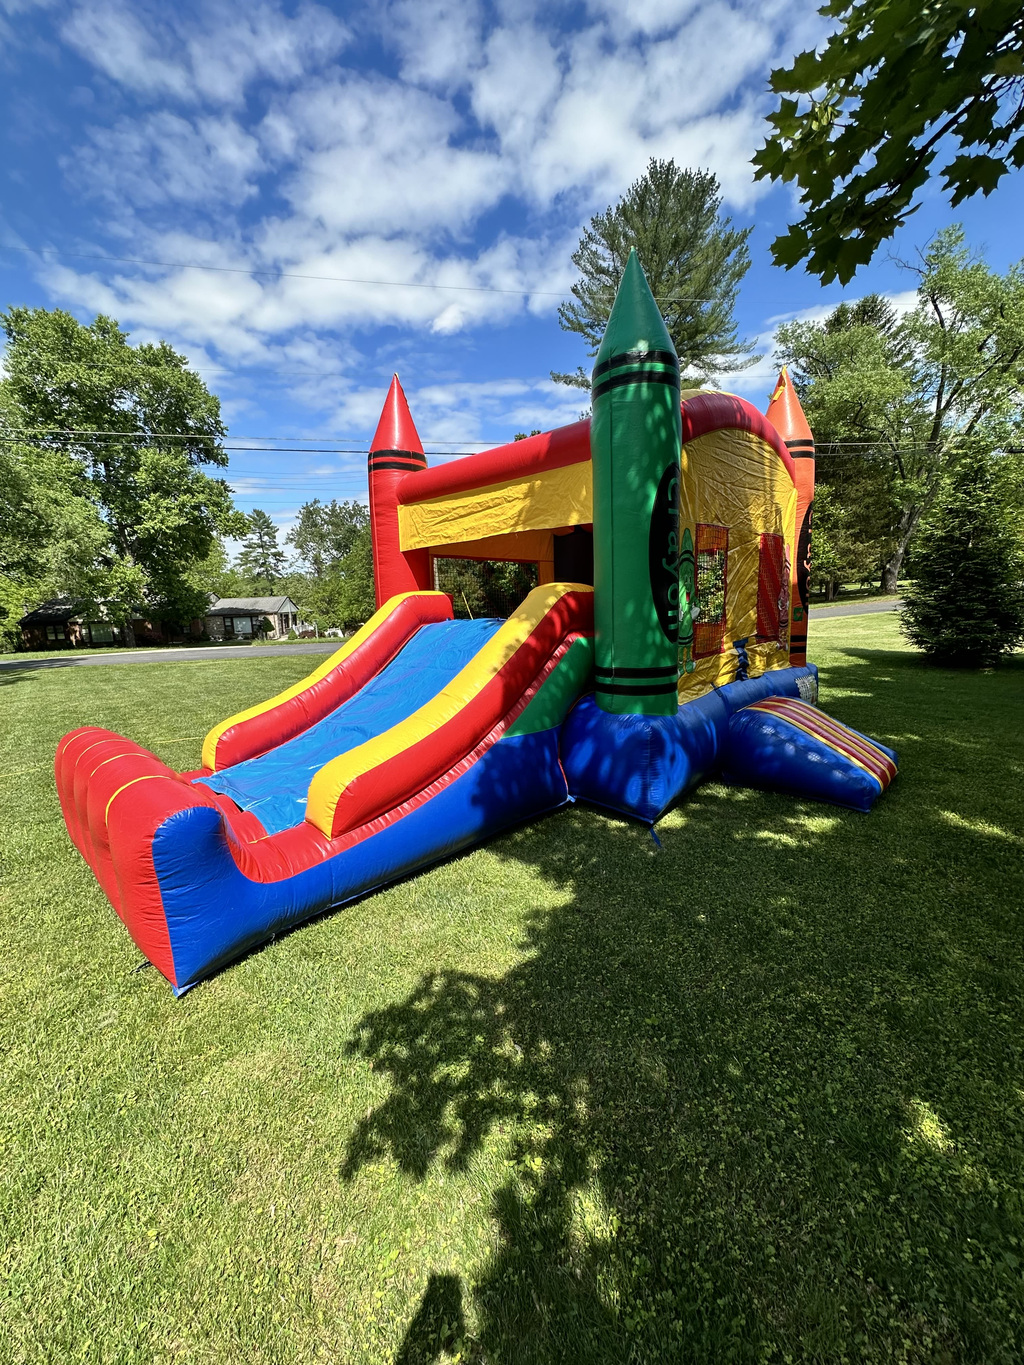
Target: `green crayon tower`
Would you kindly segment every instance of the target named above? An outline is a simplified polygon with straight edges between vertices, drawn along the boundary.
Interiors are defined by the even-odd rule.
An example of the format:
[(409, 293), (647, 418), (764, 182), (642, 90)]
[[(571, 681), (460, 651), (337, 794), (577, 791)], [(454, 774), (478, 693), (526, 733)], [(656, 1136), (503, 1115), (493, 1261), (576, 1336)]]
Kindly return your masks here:
[(673, 344), (636, 255), (632, 250), (618, 289), (592, 375), (591, 449), (593, 472), (595, 650), (595, 700), (604, 711), (616, 714), (672, 715), (677, 708), (679, 606), (679, 509), (681, 433), (679, 367)]

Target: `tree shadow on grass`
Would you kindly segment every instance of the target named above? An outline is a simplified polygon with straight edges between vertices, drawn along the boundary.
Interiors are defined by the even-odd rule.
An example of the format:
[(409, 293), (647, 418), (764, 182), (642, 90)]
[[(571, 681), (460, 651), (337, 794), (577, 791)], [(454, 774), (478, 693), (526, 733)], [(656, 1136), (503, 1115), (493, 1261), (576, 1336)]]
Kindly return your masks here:
[[(922, 766), (869, 817), (714, 785), (703, 787), (660, 826), (661, 854), (645, 830), (577, 808), (493, 843), (497, 856), (529, 865), (566, 903), (527, 918), (521, 961), (501, 978), (463, 972), (431, 972), (405, 1000), (364, 1017), (349, 1052), (390, 1075), (390, 1095), (352, 1133), (344, 1174), (385, 1155), (416, 1180), (438, 1165), (461, 1172), (481, 1146), (505, 1142), (512, 1169), (492, 1200), (500, 1247), (464, 1289), (436, 1276), (411, 1322), (398, 1359), (404, 1364), (454, 1354), (463, 1324), (438, 1332), (470, 1300), (476, 1357), (500, 1365), (558, 1362), (820, 1360), (1013, 1361), (1024, 1351), (1019, 1172), (1024, 1154), (1024, 1105), (1018, 1088), (1024, 1033), (1016, 985), (1023, 964), (1010, 867), (993, 866), (984, 837), (967, 830), (951, 845)], [(895, 689), (872, 709), (878, 728), (916, 727), (924, 759), (943, 749), (912, 688)], [(989, 769), (963, 775), (965, 818), (989, 801), (1014, 744), (980, 735)], [(860, 684), (862, 668), (830, 670), (840, 688)]]

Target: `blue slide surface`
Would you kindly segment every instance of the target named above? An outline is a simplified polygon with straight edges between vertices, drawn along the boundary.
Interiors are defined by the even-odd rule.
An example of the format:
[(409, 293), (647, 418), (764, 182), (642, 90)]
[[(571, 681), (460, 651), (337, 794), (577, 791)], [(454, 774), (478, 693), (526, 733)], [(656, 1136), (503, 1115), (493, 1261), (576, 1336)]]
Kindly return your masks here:
[(360, 691), (311, 728), (267, 753), (194, 781), (225, 795), (258, 818), (268, 834), (276, 834), (301, 822), (305, 816), (308, 788), (314, 774), (330, 760), (377, 736), (410, 716), (449, 683), (505, 623), (499, 619), (454, 620), (422, 626), (395, 658)]

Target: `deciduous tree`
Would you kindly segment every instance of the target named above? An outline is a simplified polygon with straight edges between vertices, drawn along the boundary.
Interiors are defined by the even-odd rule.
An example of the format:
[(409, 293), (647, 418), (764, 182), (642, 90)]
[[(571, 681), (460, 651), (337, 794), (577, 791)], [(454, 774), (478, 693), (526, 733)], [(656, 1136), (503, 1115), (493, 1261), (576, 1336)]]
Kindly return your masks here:
[(350, 631), (363, 624), (375, 611), (375, 602), (370, 529), (367, 527), (358, 533), (349, 552), (321, 576), (309, 578), (302, 587), (296, 586), (292, 592), (304, 618), (315, 622), (320, 629), (338, 628)]
[(333, 571), (346, 559), (369, 524), (368, 507), (356, 500), (332, 500), (324, 505), (317, 498), (301, 506), (296, 523), (285, 539), (295, 547), (299, 559), (317, 578)]
[(769, 120), (775, 131), (754, 159), (758, 176), (797, 184), (804, 216), (772, 244), (776, 263), (790, 267), (801, 261), (826, 283), (836, 278), (845, 284), (915, 209), (915, 199), (945, 147), (959, 150), (940, 170), (953, 205), (979, 192), (988, 195), (1011, 167), (1024, 167), (1024, 20), (1019, 0), (990, 0), (973, 6), (955, 0), (832, 0), (819, 11), (837, 24), (821, 52), (804, 51), (789, 68), (773, 71), (770, 86), (782, 98)]
[[(201, 613), (205, 604), (188, 579), (188, 566), (207, 555), (218, 531), (237, 533), (239, 526), (226, 482), (203, 473), (203, 466), (228, 464), (220, 442), (224, 433), (218, 402), (186, 360), (165, 343), (133, 346), (115, 321), (102, 315), (86, 326), (65, 311), (14, 307), (0, 317), (6, 335), (5, 374), (0, 384), (0, 411), (38, 505), (59, 500), (65, 525), (83, 536), (74, 555), (64, 557), (67, 564), (80, 560), (77, 582), (71, 573), (65, 590), (86, 600), (103, 593), (112, 611), (140, 611), (179, 622)], [(129, 644), (132, 640), (130, 614), (121, 618)], [(96, 511), (92, 521), (84, 512), (82, 500)], [(56, 541), (67, 544), (66, 531)]]
[(918, 282), (916, 307), (899, 320), (870, 303), (874, 321), (864, 312), (836, 310), (824, 323), (791, 323), (779, 329), (777, 357), (791, 367), (820, 445), (823, 470), (827, 473), (829, 456), (862, 462), (886, 473), (890, 502), (889, 547), (881, 578), (882, 591), (894, 591), (910, 541), (923, 514), (930, 508), (946, 474), (966, 455), (1008, 447), (1024, 417), (1024, 263), (999, 276), (966, 247), (962, 231), (956, 226), (939, 234), (912, 268)]

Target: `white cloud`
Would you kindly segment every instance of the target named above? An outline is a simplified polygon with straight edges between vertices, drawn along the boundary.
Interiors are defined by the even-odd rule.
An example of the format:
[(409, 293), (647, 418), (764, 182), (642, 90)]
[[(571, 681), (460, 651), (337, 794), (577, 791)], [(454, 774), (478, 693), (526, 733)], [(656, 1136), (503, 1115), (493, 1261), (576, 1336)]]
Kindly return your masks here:
[(256, 193), (256, 177), (264, 167), (257, 140), (229, 116), (208, 114), (191, 120), (166, 110), (140, 118), (122, 118), (110, 128), (92, 128), (88, 143), (65, 161), (65, 168), (75, 184), (137, 210), (170, 203), (190, 205), (227, 204), (237, 206)]
[[(231, 380), (236, 413), (254, 401), (247, 366), (287, 380), (295, 399), (340, 427), (373, 428), (383, 397), (376, 364), (358, 350), (375, 327), (399, 327), (397, 350), (411, 334), (442, 349), (453, 335), (552, 310), (574, 279), (570, 258), (583, 221), (620, 195), (654, 155), (716, 171), (730, 207), (749, 210), (764, 189), (753, 183), (749, 159), (761, 135), (763, 75), (786, 54), (787, 35), (813, 22), (773, 0), (587, 0), (587, 11), (571, 10), (530, 0), (497, 0), (486, 13), (478, 0), (395, 0), (352, 14), (359, 38), (385, 47), (377, 69), (342, 65), (368, 50), (324, 7), (266, 0), (241, 8), (218, 1), (197, 10), (157, 7), (149, 0), (70, 0), (61, 28), (68, 43), (120, 89), (121, 104), (101, 122), (112, 101), (102, 98), (77, 117), (94, 120), (65, 162), (73, 190), (100, 194), (122, 256), (216, 266), (223, 270), (42, 267), (41, 281), (62, 304), (113, 313), (140, 338), (167, 335), (212, 376), (221, 368), (243, 370)], [(428, 386), (417, 393), (423, 427), (452, 440), (573, 420), (586, 397), (533, 378), (522, 385)], [(762, 378), (753, 372), (726, 381), (745, 389)]]
[[(423, 443), (429, 447), (452, 447), (455, 453), (465, 453), (490, 439), (496, 444), (511, 440), (517, 431), (537, 428), (545, 430), (576, 420), (586, 401), (585, 395), (553, 384), (547, 377), (534, 376), (473, 382), (456, 381), (405, 386), (411, 413)], [(377, 384), (352, 385), (339, 393), (327, 419), (332, 430), (373, 432), (388, 388), (384, 380)], [(431, 464), (455, 456), (430, 455)]]
[(587, 8), (593, 14), (611, 21), (631, 31), (649, 35), (675, 28), (697, 7), (696, 0), (588, 0)]
[[(130, 326), (169, 332), (192, 347), (210, 347), (231, 360), (252, 363), (299, 332), (396, 324), (447, 334), (469, 325), (496, 324), (529, 310), (549, 312), (554, 298), (515, 292), (525, 280), (532, 289), (563, 293), (571, 281), (570, 240), (503, 238), (475, 255), (435, 257), (426, 245), (406, 238), (364, 236), (328, 252), (303, 239), (306, 228), (276, 223), (264, 250), (254, 254), (178, 232), (153, 239), (147, 248), (153, 259), (200, 262), (225, 268), (225, 273), (188, 270), (110, 274), (49, 262), (41, 268), (45, 283), (59, 300), (113, 313)], [(272, 270), (283, 258), (291, 275), (277, 279), (257, 278), (233, 271)], [(410, 282), (384, 288), (370, 283), (342, 283), (346, 280)], [(466, 291), (417, 286), (429, 281), (431, 285), (466, 286)]]
[(478, 64), (483, 37), (482, 7), (477, 0), (398, 0), (383, 11), (381, 25), (386, 38), (400, 53), (402, 61), (401, 74), (404, 81), (451, 89), (464, 84), (471, 69)]
[[(309, 275), (496, 289), (564, 290), (572, 280), (568, 260), (582, 218), (623, 191), (653, 153), (717, 170), (729, 201), (748, 206), (758, 194), (748, 166), (760, 112), (742, 83), (767, 54), (766, 24), (745, 9), (720, 5), (663, 5), (656, 28), (677, 24), (668, 37), (618, 42), (610, 19), (575, 33), (556, 33), (532, 15), (482, 34), (474, 7), (393, 5), (386, 13), (407, 79), (334, 67), (272, 95), (258, 119), (207, 112), (188, 117), (167, 111), (92, 130), (77, 175), (124, 204), (122, 227), (149, 257)], [(159, 278), (121, 277), (102, 286), (128, 322), (181, 329), (192, 341), (242, 354), (299, 326), (402, 324), (446, 335), (530, 309), (551, 311), (554, 299), (521, 296), (282, 279), (276, 283), (172, 271)], [(243, 42), (215, 96), (197, 35), (166, 37), (110, 4), (77, 12), (70, 24), (78, 42), (128, 79), (181, 96), (233, 100), (259, 70), (286, 78), (309, 46), (310, 8), (290, 20), (263, 5), (245, 21), (248, 35), (271, 34), (266, 47)], [(535, 220), (518, 234), (478, 239), (480, 220), (505, 200), (518, 201)], [(206, 230), (170, 235), (152, 222), (153, 210), (175, 204), (207, 218)], [(223, 45), (238, 25), (217, 7), (203, 20)], [(248, 210), (246, 229), (223, 215), (224, 205)], [(76, 289), (73, 274), (52, 271), (68, 298)], [(100, 282), (84, 278), (81, 299), (95, 296)], [(263, 185), (273, 170), (274, 199), (263, 201)], [(456, 96), (466, 81), (472, 118)], [(456, 59), (445, 67), (433, 43)]]
[[(495, 130), (506, 155), (519, 159), (531, 151), (561, 86), (562, 78), (558, 52), (549, 36), (529, 23), (510, 28), (499, 28), (489, 36), (483, 52), (483, 61), (473, 77), (471, 99), (474, 112), (481, 125)], [(523, 80), (523, 72), (529, 72), (529, 79)]]
[(298, 80), (310, 69), (335, 56), (349, 39), (348, 29), (326, 8), (313, 4), (302, 4), (291, 17), (266, 0), (240, 8), (223, 2), (204, 5), (200, 22), (190, 23), (186, 13), (174, 7), (120, 3), (116, 0), (96, 0), (74, 6), (62, 29), (67, 42), (113, 81), (140, 94), (221, 105), (239, 104), (249, 86), (258, 79), (282, 83)]
[(439, 229), (460, 230), (491, 205), (511, 186), (514, 167), (495, 152), (452, 145), (459, 128), (458, 114), (450, 102), (436, 95), (375, 76), (365, 77), (343, 73), (297, 93), (275, 109), (270, 127), (275, 146), (289, 148), (293, 167), (284, 188), (294, 211), (307, 221), (322, 227), (332, 238), (362, 232), (414, 232), (421, 236)]

